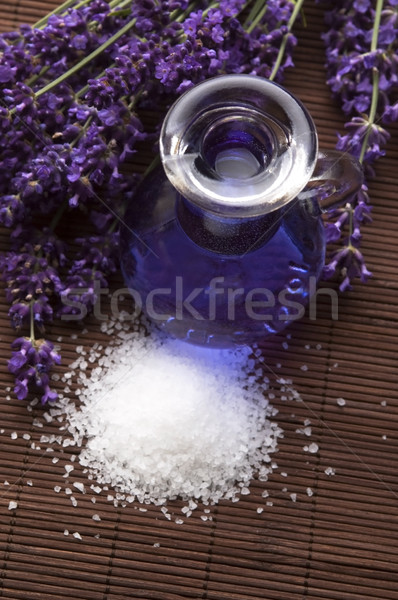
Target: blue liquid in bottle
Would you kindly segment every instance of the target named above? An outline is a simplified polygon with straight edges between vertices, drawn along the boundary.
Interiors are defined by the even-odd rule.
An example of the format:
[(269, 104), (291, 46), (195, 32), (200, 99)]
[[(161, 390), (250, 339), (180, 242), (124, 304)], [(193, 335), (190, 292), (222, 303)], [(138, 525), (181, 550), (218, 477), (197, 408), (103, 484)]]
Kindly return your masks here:
[[(266, 214), (252, 217), (224, 216), (207, 211), (184, 198), (172, 185), (160, 165), (145, 178), (125, 216), (126, 227), (121, 228), (121, 265), (126, 284), (133, 290), (147, 316), (168, 334), (191, 343), (211, 347), (228, 347), (258, 341), (281, 330), (294, 320), (302, 316), (310, 294), (314, 290), (323, 265), (325, 248), (324, 229), (316, 200), (295, 199), (287, 205)], [(233, 149), (224, 146), (217, 151), (217, 168), (227, 180), (229, 173), (240, 180), (251, 176), (251, 170), (257, 168), (255, 155), (235, 145)]]

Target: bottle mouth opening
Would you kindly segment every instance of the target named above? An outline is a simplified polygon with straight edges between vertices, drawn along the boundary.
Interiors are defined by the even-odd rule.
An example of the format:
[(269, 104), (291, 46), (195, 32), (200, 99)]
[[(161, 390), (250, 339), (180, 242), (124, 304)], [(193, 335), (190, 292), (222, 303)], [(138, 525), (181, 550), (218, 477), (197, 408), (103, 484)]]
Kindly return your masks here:
[(221, 116), (205, 114), (201, 120), (210, 121), (210, 125), (204, 130), (197, 143), (198, 158), (194, 163), (199, 172), (202, 168), (209, 178), (227, 183), (232, 180), (237, 183), (251, 180), (263, 174), (270, 167), (273, 160), (289, 142), (289, 134), (281, 126), (266, 119), (262, 113), (249, 108), (241, 109), (234, 107), (226, 107), (220, 111), (225, 113)]
[(226, 216), (246, 216), (264, 214), (282, 207), (295, 197), (303, 189), (310, 178), (315, 165), (317, 153), (317, 139), (315, 127), (311, 118), (301, 103), (288, 92), (278, 85), (261, 78), (244, 75), (225, 75), (205, 81), (183, 94), (170, 109), (163, 124), (160, 139), (161, 157), (166, 174), (173, 185), (182, 195), (204, 209)]

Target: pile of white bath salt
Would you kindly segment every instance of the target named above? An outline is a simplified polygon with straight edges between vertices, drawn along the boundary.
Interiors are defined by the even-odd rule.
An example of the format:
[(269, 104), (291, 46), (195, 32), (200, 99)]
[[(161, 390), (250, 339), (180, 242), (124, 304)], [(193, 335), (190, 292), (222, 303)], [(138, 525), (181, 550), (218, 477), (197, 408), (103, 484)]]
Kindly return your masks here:
[(81, 385), (78, 391), (79, 403), (68, 403), (65, 407), (69, 444), (82, 446), (79, 460), (97, 486), (113, 487), (126, 501), (160, 505), (177, 498), (194, 503), (214, 504), (223, 499), (238, 500), (241, 494), (248, 494), (250, 481), (255, 477), (265, 482), (276, 463), (271, 459), (282, 431), (272, 419), (277, 411), (268, 403), (267, 388), (260, 361), (249, 348), (230, 350), (212, 350), (195, 347), (179, 341), (164, 338), (154, 333), (147, 335), (138, 327), (133, 331), (119, 333), (119, 344), (104, 351), (89, 376), (85, 375), (88, 357), (82, 357), (73, 364)]

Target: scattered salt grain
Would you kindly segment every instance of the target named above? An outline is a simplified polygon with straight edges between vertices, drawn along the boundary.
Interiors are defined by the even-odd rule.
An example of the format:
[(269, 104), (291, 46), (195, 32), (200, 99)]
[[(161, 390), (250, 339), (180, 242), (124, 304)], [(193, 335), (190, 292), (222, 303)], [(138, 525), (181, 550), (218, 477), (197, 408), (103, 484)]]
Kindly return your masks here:
[(54, 491), (57, 493), (59, 493), (61, 490), (62, 489), (61, 486), (57, 485), (55, 486), (54, 487)]
[(73, 486), (81, 492), (81, 493), (85, 494), (86, 492), (84, 484), (80, 482), (73, 482)]
[(12, 432), (10, 435), (11, 439), (14, 440), (18, 438), (18, 436), (17, 432)]
[(73, 537), (77, 539), (82, 540), (82, 536), (77, 532), (74, 532), (73, 535)]
[(302, 434), (308, 437), (310, 437), (312, 434), (312, 428), (308, 426), (307, 427), (301, 428), (296, 429), (296, 433)]
[(153, 547), (158, 548), (160, 547), (160, 543), (156, 542), (158, 543), (154, 543), (153, 546)]
[(290, 497), (293, 502), (296, 502), (297, 498), (297, 494), (296, 493), (292, 493), (291, 492)]
[(347, 403), (346, 402), (344, 398), (337, 398), (337, 400), (336, 401), (339, 406), (343, 406)]
[(331, 467), (327, 467), (324, 472), (325, 472), (326, 475), (330, 476), (334, 476), (335, 474), (335, 469)]
[(289, 475), (285, 472), (281, 472), (281, 476), (286, 477)]
[(31, 439), (31, 435), (27, 433), (24, 433), (22, 436), (23, 439), (27, 441), (29, 441)]
[(303, 371), (308, 371), (308, 367), (307, 365), (303, 365), (299, 368)]
[(29, 486), (33, 486), (33, 484), (32, 479), (31, 481), (30, 479), (26, 481), (26, 484)]
[(387, 401), (385, 400), (384, 400), (380, 402), (381, 406), (386, 406), (387, 405)]
[(319, 447), (316, 443), (312, 443), (308, 446), (304, 446), (303, 450), (312, 454), (318, 453)]
[(312, 489), (309, 487), (307, 487), (306, 492), (308, 496), (308, 497), (312, 497), (314, 493)]
[(383, 440), (387, 440), (387, 435), (383, 434), (382, 437)]
[(261, 507), (258, 507), (256, 512), (259, 514), (260, 514), (265, 510)]
[(66, 528), (64, 531), (64, 535), (67, 536), (69, 535), (69, 532)]
[(8, 510), (14, 510), (18, 507), (18, 503), (15, 501), (10, 501), (8, 506)]
[(101, 521), (101, 517), (97, 514), (94, 514), (92, 517), (93, 520), (96, 521)]

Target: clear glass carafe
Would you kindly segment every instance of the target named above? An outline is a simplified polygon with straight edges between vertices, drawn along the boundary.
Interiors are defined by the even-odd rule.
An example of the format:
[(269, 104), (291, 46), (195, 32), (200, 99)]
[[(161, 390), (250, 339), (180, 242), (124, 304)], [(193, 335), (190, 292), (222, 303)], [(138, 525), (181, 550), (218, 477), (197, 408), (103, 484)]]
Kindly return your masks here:
[(125, 215), (125, 223), (121, 230), (121, 264), (126, 283), (147, 316), (169, 334), (192, 343), (215, 347), (225, 347), (254, 342), (277, 332), (302, 315), (310, 296), (314, 292), (324, 263), (325, 245), (324, 228), (321, 216), (324, 205), (338, 204), (357, 190), (361, 182), (361, 168), (348, 154), (319, 152), (316, 129), (310, 115), (300, 101), (280, 86), (261, 78), (244, 75), (226, 75), (207, 80), (188, 91), (177, 100), (166, 116), (160, 136), (160, 162), (144, 179)]

